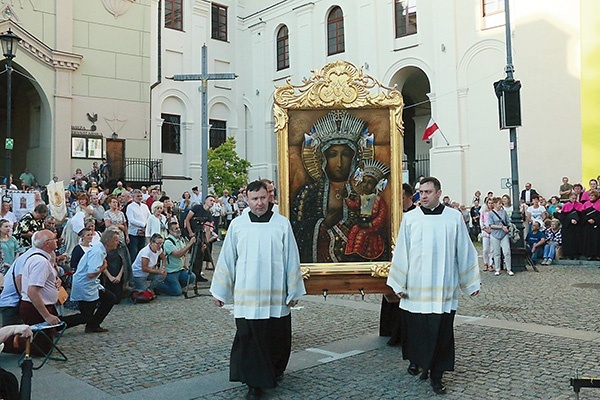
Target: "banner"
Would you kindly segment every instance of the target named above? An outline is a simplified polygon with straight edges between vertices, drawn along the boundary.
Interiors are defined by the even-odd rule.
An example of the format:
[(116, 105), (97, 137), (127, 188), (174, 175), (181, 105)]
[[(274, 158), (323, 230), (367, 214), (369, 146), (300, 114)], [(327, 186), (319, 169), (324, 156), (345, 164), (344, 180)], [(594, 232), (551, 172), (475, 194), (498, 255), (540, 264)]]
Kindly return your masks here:
[(19, 221), (26, 213), (32, 211), (35, 207), (35, 194), (32, 192), (23, 192), (15, 191), (13, 192), (9, 192), (12, 197), (12, 202), (13, 212)]
[(50, 215), (54, 216), (58, 220), (56, 221), (61, 221), (67, 216), (67, 212), (65, 198), (65, 192), (64, 188), (63, 181), (60, 181), (55, 183), (51, 183), (46, 186), (48, 194), (48, 198)]

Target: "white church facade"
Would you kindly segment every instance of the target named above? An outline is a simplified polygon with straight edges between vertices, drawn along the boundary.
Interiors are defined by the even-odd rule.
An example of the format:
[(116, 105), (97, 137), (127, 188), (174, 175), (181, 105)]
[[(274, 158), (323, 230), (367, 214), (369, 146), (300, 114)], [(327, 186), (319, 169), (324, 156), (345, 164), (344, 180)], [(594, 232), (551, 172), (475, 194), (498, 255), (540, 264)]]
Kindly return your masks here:
[[(390, 88), (395, 86), (405, 96), (403, 154), (410, 182), (423, 173), (440, 177), (447, 195), (466, 204), (475, 190), (509, 193), (501, 188), (501, 179), (510, 177), (508, 132), (498, 129), (498, 109), (492, 83), (505, 77), (506, 54), (503, 0), (344, 0), (294, 0), (272, 1), (238, 0), (102, 0), (8, 1), (0, 3), (0, 33), (10, 29), (22, 39), (12, 65), (20, 74), (13, 74), (13, 136), (15, 140), (12, 171), (17, 177), (27, 166), (43, 184), (54, 175), (66, 180), (77, 167), (87, 172), (93, 162), (116, 150), (129, 159), (162, 161), (162, 186), (173, 198), (201, 183), (201, 81), (176, 82), (167, 78), (177, 74), (199, 74), (202, 68), (201, 47), (206, 43), (208, 73), (236, 73), (236, 80), (207, 81), (207, 97), (211, 147), (217, 146), (228, 137), (235, 138), (239, 155), (251, 162), (250, 178), (278, 178), (277, 148), (272, 111), (274, 89), (288, 80), (297, 85), (327, 63), (337, 60), (349, 61)], [(560, 0), (514, 0), (510, 2), (515, 78), (521, 80), (522, 127), (517, 130), (521, 187), (528, 181), (545, 196), (554, 194), (566, 174), (574, 184), (596, 176), (582, 172), (582, 28), (582, 16), (593, 0), (572, 1), (567, 8)], [(444, 135), (436, 134), (431, 141), (420, 140), (430, 117), (436, 121)], [(4, 122), (7, 99), (0, 100), (0, 117)], [(0, 93), (6, 93), (6, 79), (0, 74)], [(5, 124), (0, 123), (0, 140), (4, 141)]]

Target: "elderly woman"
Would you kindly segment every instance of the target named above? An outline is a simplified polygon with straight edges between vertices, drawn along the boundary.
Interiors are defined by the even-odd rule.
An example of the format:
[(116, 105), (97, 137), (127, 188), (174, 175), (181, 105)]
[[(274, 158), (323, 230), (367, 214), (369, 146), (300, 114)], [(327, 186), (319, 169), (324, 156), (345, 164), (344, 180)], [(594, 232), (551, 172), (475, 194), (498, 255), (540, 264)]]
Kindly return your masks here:
[(167, 220), (166, 216), (162, 214), (164, 206), (162, 202), (158, 201), (153, 201), (151, 208), (151, 214), (148, 218), (145, 231), (146, 243), (149, 243), (150, 239), (154, 234), (158, 234), (165, 238), (168, 233), (167, 224)]

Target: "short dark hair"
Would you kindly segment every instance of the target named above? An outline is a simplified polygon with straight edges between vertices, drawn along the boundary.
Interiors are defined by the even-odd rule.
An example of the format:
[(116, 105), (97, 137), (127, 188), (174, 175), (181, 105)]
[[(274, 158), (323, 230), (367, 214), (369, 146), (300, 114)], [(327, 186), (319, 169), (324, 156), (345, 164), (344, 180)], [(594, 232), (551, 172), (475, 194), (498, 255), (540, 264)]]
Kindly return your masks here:
[(150, 238), (150, 243), (156, 243), (159, 239), (163, 239), (163, 237), (158, 233), (154, 233)]
[(267, 184), (259, 179), (248, 184), (246, 190), (248, 192), (256, 192), (262, 190), (260, 189), (268, 190), (267, 188)]
[(436, 178), (431, 176), (427, 177), (425, 177), (422, 181), (421, 179), (420, 185), (422, 185), (429, 182), (433, 184), (435, 188), (436, 192), (437, 191), (441, 190), (441, 185), (440, 181)]
[(191, 190), (193, 190), (191, 191), (198, 190), (198, 186), (194, 186), (194, 188), (193, 186)]
[(38, 214), (48, 214), (48, 207), (44, 204), (39, 204), (34, 208), (34, 212), (35, 212)]
[(207, 199), (211, 198), (215, 199), (215, 196), (211, 194), (207, 195), (204, 199), (204, 201), (205, 203)]
[(411, 185), (407, 183), (403, 183), (402, 186), (402, 190), (404, 195), (406, 196), (410, 196), (414, 195), (414, 189)]

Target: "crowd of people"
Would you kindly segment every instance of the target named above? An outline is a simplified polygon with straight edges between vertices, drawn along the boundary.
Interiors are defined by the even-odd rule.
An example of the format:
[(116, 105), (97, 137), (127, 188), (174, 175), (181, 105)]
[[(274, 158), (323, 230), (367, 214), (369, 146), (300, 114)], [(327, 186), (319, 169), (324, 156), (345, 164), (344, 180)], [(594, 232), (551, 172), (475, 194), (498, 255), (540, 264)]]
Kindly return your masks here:
[[(85, 324), (85, 333), (99, 333), (109, 331), (101, 325), (115, 304), (130, 296), (136, 302), (153, 300), (159, 295), (178, 296), (193, 287), (197, 294), (198, 282), (208, 282), (203, 271), (214, 268), (212, 257), (212, 243), (223, 239), (226, 229), (248, 206), (245, 187), (239, 188), (230, 196), (228, 190), (224, 190), (221, 197), (210, 195), (203, 198), (197, 187), (183, 193), (180, 199), (172, 199), (158, 187), (136, 189), (119, 181), (112, 190), (100, 185), (94, 176), (84, 175), (77, 169), (69, 186), (65, 188), (66, 218), (59, 220), (53, 216), (40, 191), (33, 208), (19, 219), (13, 214), (10, 196), (3, 196), (0, 214), (0, 263), (3, 283), (0, 304), (3, 325), (47, 323), (51, 325), (65, 324), (66, 329)], [(19, 177), (24, 191), (37, 191), (35, 179), (28, 170)], [(51, 344), (46, 338), (46, 343), (37, 343), (36, 350), (42, 354), (49, 350)], [(18, 351), (7, 345), (4, 351)], [(79, 312), (68, 312), (64, 308), (70, 308)], [(269, 181), (272, 193), (273, 184)]]
[[(232, 352), (232, 379), (249, 384), (249, 394), (260, 395), (262, 388), (273, 387), (282, 376), (289, 357), (290, 347), (266, 350), (277, 367), (265, 374), (263, 366), (255, 366), (241, 355), (248, 351), (260, 356), (274, 331), (281, 335), (281, 341), (287, 343), (291, 336), (290, 310), (304, 292), (299, 267), (301, 257), (289, 221), (278, 214), (273, 181), (257, 181), (233, 191), (223, 190), (221, 195), (202, 196), (197, 187), (183, 193), (179, 199), (172, 199), (158, 187), (136, 189), (119, 181), (113, 190), (102, 187), (93, 177), (84, 179), (79, 169), (66, 191), (67, 217), (59, 221), (51, 214), (41, 195), (35, 197), (34, 208), (17, 221), (8, 197), (3, 198), (0, 214), (0, 263), (4, 277), (4, 285), (0, 298), (2, 326), (43, 323), (73, 327), (84, 324), (86, 333), (108, 332), (102, 325), (115, 304), (130, 296), (134, 302), (151, 301), (159, 295), (178, 296), (200, 282), (209, 282), (203, 272), (216, 268), (211, 289), (217, 307), (232, 300), (236, 305), (236, 324), (238, 331)], [(459, 264), (448, 263), (448, 268), (458, 268), (461, 282), (455, 282), (443, 290), (455, 291), (457, 284), (473, 296), (478, 293), (478, 274), (470, 270), (474, 255), (471, 241), (480, 240), (483, 247), (483, 270), (500, 275), (502, 267), (512, 277), (510, 246), (513, 205), (509, 195), (496, 196), (490, 191), (485, 198), (477, 190), (469, 208), (441, 195), (441, 184), (434, 178), (427, 178), (416, 185), (416, 192), (407, 184), (403, 185), (404, 213), (421, 210), (402, 223), (400, 235), (428, 227), (438, 234), (436, 222), (442, 221), (450, 226), (464, 223), (471, 240), (450, 252), (445, 262), (462, 254)], [(566, 176), (556, 195), (547, 200), (527, 183), (520, 196), (518, 209), (523, 217), (525, 243), (532, 259), (548, 266), (557, 256), (572, 258), (581, 257), (600, 261), (600, 195), (594, 178), (586, 189), (580, 184), (571, 185)], [(455, 299), (438, 310), (420, 303), (415, 293), (411, 294), (403, 278), (410, 277), (413, 260), (424, 249), (406, 241), (408, 248), (394, 254), (389, 284), (401, 299), (401, 307), (417, 328), (433, 322), (451, 328), (456, 305)], [(443, 393), (442, 372), (451, 369), (454, 357), (443, 355), (447, 361), (436, 363), (425, 357), (420, 338), (406, 354), (411, 363), (408, 373), (430, 379), (435, 393)], [(284, 247), (272, 251), (263, 267), (256, 264), (259, 259), (249, 250), (282, 239)], [(279, 308), (255, 306), (266, 299), (254, 299), (254, 284), (263, 285), (269, 305), (275, 295)], [(268, 280), (246, 281), (248, 271), (255, 273), (270, 262), (273, 268)], [(41, 354), (46, 353), (52, 345), (51, 332), (34, 347)], [(218, 264), (212, 260), (212, 243), (225, 239)], [(77, 304), (78, 312), (64, 313), (64, 303)], [(252, 342), (240, 336), (240, 331), (252, 331)], [(417, 315), (436, 315), (441, 312), (442, 318), (423, 319)], [(23, 351), (8, 345), (4, 351)], [(404, 326), (415, 339), (419, 335)], [(455, 209), (449, 214), (443, 212), (445, 208)], [(255, 323), (265, 319), (266, 325)]]
[[(600, 194), (598, 190), (598, 179), (589, 180), (587, 188), (580, 183), (571, 184), (568, 177), (562, 177), (562, 184), (558, 186), (556, 194), (545, 197), (532, 187), (531, 183), (527, 182), (520, 194), (518, 209), (522, 219), (525, 246), (533, 262), (549, 266), (556, 258), (600, 260)], [(500, 274), (501, 269), (505, 269), (512, 276), (510, 253), (510, 232), (513, 222), (511, 217), (515, 207), (509, 195), (496, 196), (490, 190), (484, 198), (480, 191), (475, 191), (469, 207), (450, 200), (449, 196), (444, 196), (443, 205), (460, 210), (473, 240), (481, 241), (484, 264), (483, 271), (491, 271), (496, 275)], [(413, 200), (418, 203), (418, 191)]]

